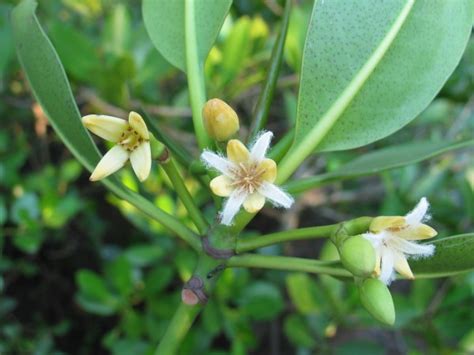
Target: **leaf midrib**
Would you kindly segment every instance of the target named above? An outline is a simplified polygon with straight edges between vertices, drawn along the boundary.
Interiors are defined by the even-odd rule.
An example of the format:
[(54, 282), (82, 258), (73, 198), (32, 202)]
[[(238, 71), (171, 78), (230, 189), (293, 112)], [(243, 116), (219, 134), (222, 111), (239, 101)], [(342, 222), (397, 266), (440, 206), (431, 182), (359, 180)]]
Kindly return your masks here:
[[(305, 158), (312, 153), (334, 125), (345, 110), (355, 97), (382, 60), (396, 38), (410, 14), (416, 0), (407, 0), (405, 5), (387, 33), (382, 40), (377, 48), (357, 73), (343, 92), (331, 106), (306, 136), (297, 144), (293, 143), (293, 147), (280, 164), (280, 173), (276, 182), (281, 183), (287, 180)], [(299, 94), (298, 113), (301, 112), (301, 91)]]

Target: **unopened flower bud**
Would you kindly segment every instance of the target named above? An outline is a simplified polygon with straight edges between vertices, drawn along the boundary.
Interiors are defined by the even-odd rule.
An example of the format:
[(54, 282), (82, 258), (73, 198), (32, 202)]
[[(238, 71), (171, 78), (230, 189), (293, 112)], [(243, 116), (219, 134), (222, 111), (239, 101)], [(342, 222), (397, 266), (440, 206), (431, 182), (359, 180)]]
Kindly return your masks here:
[(345, 268), (355, 276), (366, 277), (372, 274), (376, 265), (376, 257), (374, 248), (369, 241), (361, 236), (354, 236), (345, 240), (339, 248), (340, 258)]
[(359, 286), (359, 292), (361, 303), (372, 316), (379, 321), (388, 325), (393, 325), (395, 321), (395, 310), (393, 300), (388, 288), (381, 280), (369, 278), (363, 281)]
[(220, 99), (215, 98), (210, 100), (204, 105), (203, 112), (204, 125), (209, 135), (217, 141), (225, 141), (231, 138), (239, 129), (239, 120), (237, 114), (230, 106)]
[(151, 153), (152, 159), (156, 159), (161, 156), (161, 155), (166, 148), (165, 145), (156, 139), (153, 134), (150, 133), (150, 141)]

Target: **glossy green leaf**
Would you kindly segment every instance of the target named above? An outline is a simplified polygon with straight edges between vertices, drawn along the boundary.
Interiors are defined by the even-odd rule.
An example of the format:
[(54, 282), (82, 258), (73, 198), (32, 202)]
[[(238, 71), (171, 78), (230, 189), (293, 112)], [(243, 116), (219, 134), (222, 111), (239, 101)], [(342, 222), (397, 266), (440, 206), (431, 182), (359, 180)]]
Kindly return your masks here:
[(294, 181), (287, 184), (287, 188), (290, 192), (295, 193), (307, 190), (324, 184), (333, 181), (373, 174), (419, 162), (453, 150), (474, 146), (474, 140), (468, 140), (459, 142), (437, 142), (429, 141), (403, 144), (374, 151), (361, 156), (344, 165), (332, 172)]
[[(76, 104), (63, 67), (55, 50), (40, 25), (35, 15), (37, 3), (32, 0), (23, 0), (12, 12), (12, 25), (17, 54), (35, 97), (40, 104), (56, 132), (76, 158), (91, 172), (101, 157), (90, 136), (82, 124), (80, 114)], [(107, 188), (120, 197), (130, 203), (150, 217), (155, 219), (187, 241), (196, 249), (201, 249), (200, 241), (197, 236), (175, 218), (167, 214), (155, 206), (148, 200), (121, 185), (117, 179), (112, 177), (103, 181)]]
[[(144, 0), (142, 7), (143, 16), (146, 27), (151, 39), (155, 46), (166, 59), (172, 64), (183, 71), (186, 71), (185, 28), (185, 0), (179, 0), (171, 1), (167, 0)], [(232, 2), (232, 0), (200, 0), (194, 2), (195, 6), (195, 24), (199, 59), (203, 62), (207, 56), (217, 36), (226, 16)]]
[[(297, 119), (293, 152), (299, 158), (290, 165), (296, 166), (315, 149), (326, 151), (348, 149), (368, 144), (397, 131), (417, 116), (432, 100), (446, 81), (460, 60), (471, 32), (474, 3), (469, 0), (450, 1), (440, 0), (401, 0), (372, 2), (352, 0), (348, 1), (316, 1), (308, 31), (303, 59)], [(289, 154), (288, 160), (294, 158)]]
[(417, 277), (436, 277), (447, 276), (461, 272), (474, 269), (474, 233), (469, 233), (436, 240), (432, 243), (436, 246), (435, 253), (432, 257), (410, 261), (410, 266)]

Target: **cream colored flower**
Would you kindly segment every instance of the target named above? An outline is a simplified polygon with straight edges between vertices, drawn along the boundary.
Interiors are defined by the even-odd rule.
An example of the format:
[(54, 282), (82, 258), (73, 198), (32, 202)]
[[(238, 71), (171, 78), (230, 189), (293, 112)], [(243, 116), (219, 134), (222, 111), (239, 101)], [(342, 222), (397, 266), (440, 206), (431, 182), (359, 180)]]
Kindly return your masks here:
[(277, 174), (277, 166), (274, 161), (265, 157), (273, 134), (265, 131), (255, 142), (250, 151), (238, 140), (230, 140), (227, 145), (227, 159), (210, 151), (203, 151), (201, 158), (209, 167), (217, 170), (223, 174), (211, 180), (210, 187), (214, 194), (228, 198), (221, 213), (221, 224), (231, 225), (234, 217), (240, 209), (242, 205), (247, 212), (254, 213), (260, 210), (268, 199), (278, 206), (289, 208), (294, 202), (293, 198), (274, 184)]
[(395, 270), (404, 276), (410, 279), (415, 279), (406, 258), (412, 258), (427, 257), (433, 255), (436, 246), (430, 244), (418, 244), (413, 240), (422, 240), (431, 238), (437, 235), (437, 231), (422, 222), (429, 220), (427, 213), (429, 206), (427, 199), (423, 197), (414, 209), (404, 217), (402, 216), (383, 216), (374, 218), (370, 226), (370, 232), (362, 235), (371, 242), (376, 252), (377, 259), (375, 272), (384, 283), (389, 284), (395, 277)]
[(151, 168), (151, 158), (150, 135), (146, 125), (142, 117), (137, 112), (130, 112), (128, 121), (115, 117), (103, 115), (88, 115), (83, 117), (82, 121), (86, 128), (103, 139), (116, 143), (102, 158), (90, 176), (90, 181), (96, 181), (105, 178), (123, 167), (129, 159), (133, 169), (139, 180), (144, 181), (149, 175)]

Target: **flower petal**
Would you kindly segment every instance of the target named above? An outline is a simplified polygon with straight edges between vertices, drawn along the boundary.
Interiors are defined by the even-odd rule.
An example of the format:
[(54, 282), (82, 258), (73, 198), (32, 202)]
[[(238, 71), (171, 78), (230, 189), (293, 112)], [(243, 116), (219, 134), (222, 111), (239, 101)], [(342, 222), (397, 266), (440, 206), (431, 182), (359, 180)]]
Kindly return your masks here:
[(93, 114), (82, 117), (82, 121), (85, 127), (98, 136), (104, 139), (115, 143), (119, 141), (122, 134), (128, 127), (129, 125), (127, 121), (116, 117), (104, 115), (98, 115)]
[(270, 183), (274, 182), (277, 176), (277, 166), (275, 162), (271, 159), (265, 159), (260, 163), (259, 168), (264, 170), (263, 174), (261, 176), (262, 179)]
[(437, 231), (431, 227), (425, 224), (419, 224), (419, 225), (409, 228), (403, 229), (396, 233), (397, 237), (403, 238), (407, 240), (419, 240), (428, 239), (433, 237), (437, 235)]
[(216, 154), (210, 151), (204, 151), (201, 155), (201, 159), (208, 167), (216, 170), (227, 176), (232, 176), (233, 163), (223, 157)]
[(243, 205), (245, 210), (250, 213), (255, 213), (262, 209), (265, 203), (265, 197), (256, 191), (255, 193), (250, 194), (245, 200)]
[(210, 185), (210, 187), (213, 193), (218, 196), (224, 197), (228, 197), (234, 191), (234, 187), (232, 186), (232, 182), (233, 182), (230, 178), (224, 175), (221, 175), (211, 180)]
[(258, 188), (258, 192), (271, 201), (276, 205), (281, 207), (288, 208), (293, 204), (294, 200), (291, 195), (288, 194), (275, 185), (270, 183), (264, 182), (261, 187)]
[(399, 228), (405, 226), (406, 222), (405, 217), (399, 216), (382, 216), (378, 217), (375, 217), (372, 221), (370, 225), (370, 231), (376, 233), (380, 232), (383, 230), (391, 228)]
[(243, 143), (236, 139), (231, 139), (227, 144), (227, 158), (232, 161), (236, 163), (247, 162), (249, 159), (250, 154), (248, 150)]
[(271, 140), (273, 136), (273, 133), (268, 131), (260, 135), (255, 142), (251, 149), (250, 154), (250, 158), (254, 161), (259, 162), (263, 160), (270, 145)]
[(414, 279), (414, 276), (408, 263), (406, 258), (405, 257), (402, 253), (394, 253), (394, 264), (395, 270), (399, 272), (400, 274), (409, 279)]
[(136, 175), (141, 182), (147, 179), (150, 173), (152, 160), (151, 157), (151, 150), (150, 143), (147, 141), (140, 144), (130, 155), (130, 159), (132, 167)]
[(394, 274), (394, 260), (395, 256), (393, 251), (387, 248), (383, 248), (381, 256), (381, 270), (379, 278), (381, 281), (388, 285), (393, 279), (395, 275)]
[(221, 223), (225, 225), (231, 225), (234, 217), (240, 209), (243, 203), (248, 195), (241, 190), (234, 190), (227, 200), (221, 213)]
[(393, 243), (396, 248), (401, 252), (405, 254), (421, 257), (425, 257), (433, 255), (435, 248), (434, 244), (419, 244), (415, 242), (408, 241), (397, 237), (396, 241), (392, 240), (391, 243)]
[(120, 145), (116, 145), (108, 151), (99, 162), (90, 177), (90, 181), (97, 181), (102, 179), (110, 175), (120, 169), (125, 164), (129, 157), (129, 153)]
[(141, 116), (137, 113), (133, 111), (131, 111), (129, 115), (129, 123), (132, 128), (145, 140), (149, 140), (149, 132), (145, 122)]
[(426, 215), (428, 210), (429, 206), (428, 200), (424, 197), (423, 197), (412, 211), (406, 215), (406, 221), (408, 225), (410, 225), (414, 226), (430, 218)]

